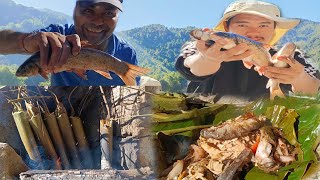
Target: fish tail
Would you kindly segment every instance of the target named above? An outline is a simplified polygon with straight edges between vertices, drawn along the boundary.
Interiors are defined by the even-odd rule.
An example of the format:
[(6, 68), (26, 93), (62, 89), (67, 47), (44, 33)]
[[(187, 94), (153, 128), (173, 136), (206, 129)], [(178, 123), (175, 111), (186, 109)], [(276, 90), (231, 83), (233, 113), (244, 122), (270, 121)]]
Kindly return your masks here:
[(284, 93), (282, 91), (278, 82), (272, 81), (274, 80), (269, 79), (268, 83), (267, 84), (266, 88), (270, 88), (270, 100), (275, 100), (273, 99), (277, 96), (282, 98), (285, 97)]
[(148, 74), (146, 73), (150, 72), (150, 69), (143, 68), (138, 66), (134, 65), (124, 62), (125, 63), (126, 63), (129, 69), (128, 70), (124, 75), (119, 75), (119, 76), (124, 82), (127, 86), (135, 86), (136, 84), (136, 77), (138, 76)]

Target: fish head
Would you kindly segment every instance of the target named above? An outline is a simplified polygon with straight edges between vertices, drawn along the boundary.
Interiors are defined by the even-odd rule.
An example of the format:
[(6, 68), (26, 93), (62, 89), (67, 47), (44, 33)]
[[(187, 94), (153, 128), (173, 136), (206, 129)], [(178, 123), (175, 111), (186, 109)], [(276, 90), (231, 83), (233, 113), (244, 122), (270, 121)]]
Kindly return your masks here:
[(210, 40), (210, 35), (209, 33), (204, 31), (200, 29), (195, 29), (191, 31), (190, 34), (192, 37), (198, 40), (203, 40), (205, 41)]

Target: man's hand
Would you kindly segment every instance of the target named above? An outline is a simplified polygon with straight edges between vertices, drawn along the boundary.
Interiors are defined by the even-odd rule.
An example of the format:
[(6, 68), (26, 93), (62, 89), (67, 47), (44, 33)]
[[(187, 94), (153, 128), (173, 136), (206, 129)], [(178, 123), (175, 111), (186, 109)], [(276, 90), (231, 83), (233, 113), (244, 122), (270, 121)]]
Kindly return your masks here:
[(269, 79), (273, 79), (278, 82), (284, 84), (290, 84), (294, 85), (295, 84), (300, 82), (298, 81), (303, 81), (303, 77), (307, 74), (306, 73), (304, 70), (304, 66), (294, 59), (292, 59), (288, 57), (280, 56), (282, 57), (278, 57), (278, 61), (279, 60), (287, 63), (290, 67), (286, 68), (278, 67), (266, 66), (268, 67), (262, 67), (262, 71), (264, 76), (268, 77)]
[[(318, 79), (311, 76), (306, 72), (304, 70), (304, 65), (303, 65), (293, 58), (281, 56), (277, 59), (285, 62), (291, 66), (287, 68), (275, 67), (267, 66), (269, 67), (262, 67), (262, 71), (263, 75), (280, 83), (285, 84), (291, 84), (293, 92), (295, 92), (307, 94), (314, 94), (318, 92), (318, 89), (320, 85), (320, 81)], [(256, 67), (255, 70), (259, 70)], [(260, 70), (261, 72), (261, 67)]]
[[(67, 59), (70, 54), (76, 55), (80, 52), (81, 46), (80, 37), (77, 35), (71, 35), (65, 36), (61, 34), (57, 33), (49, 32), (40, 32), (31, 34), (23, 39), (23, 45), (26, 51), (31, 52), (35, 52), (40, 51), (40, 66), (45, 70), (50, 72), (54, 72), (55, 67), (59, 67), (66, 63)], [(51, 56), (48, 55), (51, 51)]]

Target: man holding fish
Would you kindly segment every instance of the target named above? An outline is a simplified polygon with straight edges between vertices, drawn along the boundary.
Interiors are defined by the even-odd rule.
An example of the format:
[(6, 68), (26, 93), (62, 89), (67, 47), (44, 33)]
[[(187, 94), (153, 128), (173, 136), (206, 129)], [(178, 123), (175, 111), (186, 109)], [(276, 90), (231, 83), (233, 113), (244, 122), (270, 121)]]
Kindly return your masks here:
[[(285, 93), (291, 92), (312, 95), (317, 93), (320, 86), (320, 73), (308, 64), (300, 52), (296, 50), (292, 57), (286, 53), (279, 54), (275, 49), (271, 48), (286, 32), (299, 24), (299, 20), (280, 17), (280, 11), (278, 7), (269, 3), (258, 1), (238, 1), (229, 5), (217, 26), (213, 29), (196, 30), (190, 33), (197, 40), (187, 43), (183, 46), (181, 55), (177, 58), (176, 65), (176, 69), (186, 78), (190, 81), (187, 91), (192, 92), (212, 95), (216, 95), (217, 101), (221, 97), (227, 95), (238, 97), (245, 97), (250, 100), (266, 95), (268, 92), (266, 85), (270, 86), (269, 79), (273, 81), (281, 84), (280, 92), (276, 92), (275, 88), (271, 88), (271, 98), (277, 95), (281, 95), (281, 89)], [(272, 62), (277, 61), (283, 61), (286, 65), (277, 66)]]
[[(19, 69), (16, 74), (18, 76), (29, 76), (39, 74), (46, 78), (48, 73), (53, 73), (51, 77), (51, 86), (74, 86), (103, 85), (107, 86), (116, 85), (135, 85), (139, 79), (135, 76), (145, 74), (148, 70), (135, 66), (137, 64), (136, 51), (128, 44), (119, 38), (113, 33), (116, 27), (120, 13), (123, 9), (122, 0), (77, 0), (73, 15), (74, 25), (60, 25), (52, 24), (46, 28), (35, 31), (31, 33), (23, 33), (6, 30), (0, 32), (0, 54), (27, 53), (27, 54), (39, 52), (27, 60)], [(89, 48), (88, 50), (81, 50), (82, 47)]]

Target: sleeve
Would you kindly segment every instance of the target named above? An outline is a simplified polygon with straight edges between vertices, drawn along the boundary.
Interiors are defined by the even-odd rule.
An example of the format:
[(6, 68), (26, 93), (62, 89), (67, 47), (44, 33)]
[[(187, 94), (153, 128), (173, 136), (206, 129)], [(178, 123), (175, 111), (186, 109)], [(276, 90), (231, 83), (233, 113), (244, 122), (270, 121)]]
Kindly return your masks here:
[(301, 51), (297, 50), (295, 54), (295, 59), (300, 63), (304, 65), (304, 69), (309, 75), (318, 79), (320, 79), (320, 72), (310, 64), (311, 60), (310, 58), (306, 58)]
[(200, 82), (205, 80), (208, 78), (213, 76), (214, 75), (202, 76), (197, 76), (191, 73), (190, 68), (185, 67), (184, 64), (184, 60), (188, 57), (189, 57), (198, 53), (198, 51), (196, 47), (196, 41), (191, 41), (184, 44), (181, 49), (181, 53), (180, 54), (176, 60), (175, 65), (176, 70), (185, 78), (190, 81)]
[(50, 24), (49, 26), (44, 28), (33, 31), (34, 32), (57, 32), (61, 34), (66, 35), (73, 34), (68, 31), (72, 31), (72, 26), (69, 26), (69, 24), (65, 24), (63, 27), (63, 25), (55, 24)]

